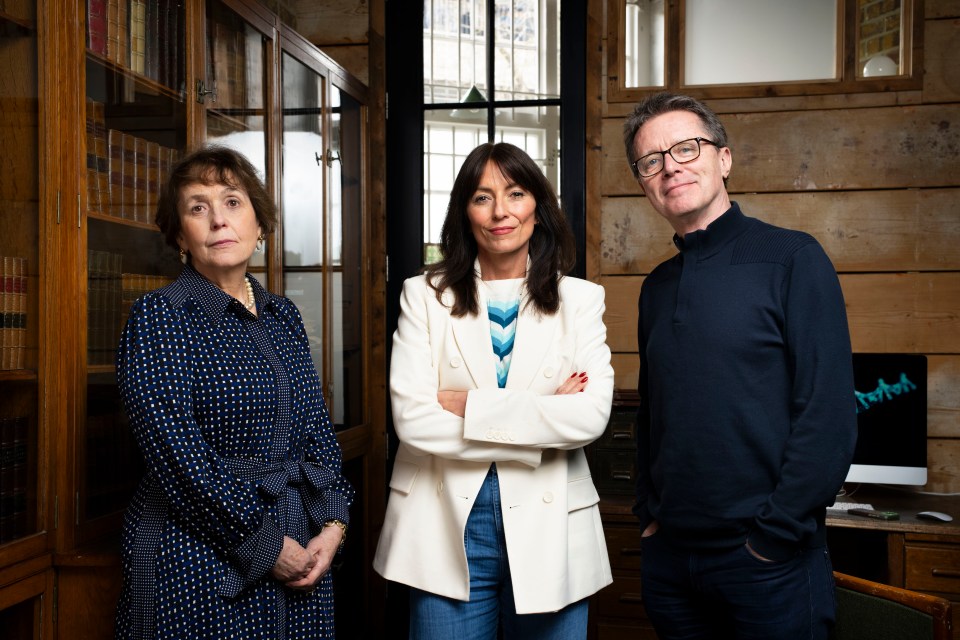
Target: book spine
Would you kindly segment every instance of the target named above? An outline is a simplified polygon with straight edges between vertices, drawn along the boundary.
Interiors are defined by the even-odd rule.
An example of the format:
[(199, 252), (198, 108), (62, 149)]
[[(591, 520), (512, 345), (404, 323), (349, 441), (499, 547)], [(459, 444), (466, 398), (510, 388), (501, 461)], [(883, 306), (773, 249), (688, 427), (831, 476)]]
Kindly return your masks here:
[(99, 251), (93, 250), (88, 250), (87, 281), (87, 361), (89, 365), (98, 364), (99, 348), (99, 321), (100, 311), (99, 307), (101, 299), (99, 291), (100, 287), (99, 260)]
[(107, 0), (107, 58), (115, 63), (120, 63), (120, 40), (119, 7), (121, 0)]
[(129, 8), (130, 40), (130, 48), (131, 70), (137, 73), (144, 74), (146, 62), (145, 59), (146, 43), (146, 0), (131, 0)]
[(109, 167), (108, 171), (110, 190), (110, 215), (119, 218), (123, 216), (123, 132), (111, 128), (108, 132), (108, 161)]
[(12, 534), (15, 539), (29, 534), (28, 525), (29, 506), (27, 502), (28, 496), (29, 473), (28, 462), (29, 458), (28, 421), (26, 416), (18, 416), (12, 419), (13, 425), (12, 477), (13, 483), (12, 492)]
[(14, 418), (0, 418), (0, 543), (13, 539), (14, 517), (13, 509), (14, 501), (14, 467), (13, 463), (14, 457)]
[(15, 332), (14, 349), (12, 365), (12, 369), (25, 369), (27, 322), (27, 263), (26, 258), (13, 258), (14, 266), (14, 294)]
[(87, 0), (87, 30), (88, 40), (87, 45), (90, 51), (105, 56), (107, 55), (107, 0)]
[(136, 137), (130, 134), (123, 133), (121, 137), (122, 141), (122, 178), (123, 190), (122, 201), (123, 205), (122, 216), (127, 219), (136, 219), (137, 195), (137, 186)]
[(148, 171), (147, 190), (148, 194), (147, 201), (147, 208), (145, 222), (154, 222), (156, 210), (158, 202), (160, 190), (162, 185), (160, 177), (161, 155), (161, 151), (162, 147), (157, 143), (153, 142), (148, 142), (148, 162), (147, 167)]
[(87, 193), (88, 197), (87, 210), (91, 212), (99, 212), (103, 211), (98, 188), (99, 184), (98, 165), (96, 154), (96, 131), (94, 101), (87, 97), (85, 110), (86, 154), (87, 176)]
[(118, 18), (119, 28), (119, 58), (116, 63), (124, 67), (129, 68), (130, 64), (130, 0), (119, 0), (119, 14)]
[(12, 358), (11, 353), (13, 342), (13, 315), (11, 310), (13, 297), (13, 258), (8, 256), (2, 256), (2, 280), (0, 280), (0, 369), (5, 370), (12, 369)]
[(146, 27), (145, 32), (145, 72), (148, 77), (156, 81), (160, 81), (159, 74), (159, 47), (160, 49), (159, 36), (160, 2), (157, 0), (151, 0), (145, 3), (145, 12), (144, 19)]
[(122, 253), (111, 253), (107, 255), (109, 260), (108, 273), (108, 327), (108, 340), (105, 364), (114, 364), (116, 352), (124, 322), (123, 314), (122, 287)]
[(97, 165), (97, 189), (102, 212), (106, 214), (110, 213), (110, 202), (109, 155), (105, 114), (105, 106), (102, 102), (93, 101), (94, 138), (95, 154)]
[(135, 204), (134, 211), (134, 219), (138, 221), (147, 221), (149, 174), (148, 176), (149, 158), (149, 152), (148, 143), (144, 138), (134, 137), (135, 168), (134, 189)]

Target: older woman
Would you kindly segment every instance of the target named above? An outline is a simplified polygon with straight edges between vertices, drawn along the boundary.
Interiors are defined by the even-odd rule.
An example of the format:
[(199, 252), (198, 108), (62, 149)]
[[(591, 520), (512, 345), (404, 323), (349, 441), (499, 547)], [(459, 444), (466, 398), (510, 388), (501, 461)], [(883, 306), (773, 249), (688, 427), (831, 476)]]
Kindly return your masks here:
[(393, 341), (390, 384), (394, 423), (400, 442), (390, 486), (389, 503), (374, 566), (386, 578), (411, 586), (411, 639), (495, 639), (501, 625), (505, 639), (585, 639), (588, 597), (612, 581), (595, 490), (582, 448), (604, 433), (611, 408), (613, 377), (604, 323), (604, 291), (600, 286), (563, 275), (574, 263), (573, 240), (552, 187), (535, 163), (519, 148), (503, 143), (482, 145), (469, 154), (456, 178), (441, 235), (443, 260), (404, 284), (399, 322)]
[(234, 150), (209, 146), (187, 156), (174, 167), (158, 204), (157, 223), (169, 244), (178, 250), (185, 266), (176, 282), (142, 297), (134, 304), (117, 353), (117, 378), (127, 414), (146, 463), (146, 473), (127, 512), (123, 534), (124, 583), (117, 614), (116, 638), (323, 638), (334, 637), (331, 562), (343, 542), (353, 490), (341, 474), (341, 454), (325, 406), (299, 311), (289, 300), (266, 292), (246, 270), (252, 253), (276, 224), (276, 210), (250, 162)]

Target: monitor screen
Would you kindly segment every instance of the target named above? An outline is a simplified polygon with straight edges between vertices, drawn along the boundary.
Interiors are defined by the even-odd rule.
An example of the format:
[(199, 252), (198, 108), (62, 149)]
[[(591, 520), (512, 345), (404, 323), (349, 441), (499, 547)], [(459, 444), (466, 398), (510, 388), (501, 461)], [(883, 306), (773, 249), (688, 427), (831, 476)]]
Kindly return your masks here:
[(855, 353), (853, 359), (855, 395), (857, 408), (858, 438), (853, 463), (846, 478), (846, 482), (922, 485), (927, 483), (927, 356), (917, 354)]

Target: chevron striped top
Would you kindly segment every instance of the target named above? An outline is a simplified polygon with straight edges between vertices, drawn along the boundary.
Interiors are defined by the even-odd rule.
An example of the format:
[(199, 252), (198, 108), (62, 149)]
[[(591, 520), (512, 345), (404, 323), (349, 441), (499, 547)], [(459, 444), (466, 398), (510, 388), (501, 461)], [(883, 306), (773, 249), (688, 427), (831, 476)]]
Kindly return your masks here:
[(504, 388), (506, 383), (512, 356), (521, 296), (521, 290), (524, 282), (523, 278), (514, 279), (483, 281), (487, 288), (487, 305), (493, 349), (497, 359), (497, 374), (499, 387)]

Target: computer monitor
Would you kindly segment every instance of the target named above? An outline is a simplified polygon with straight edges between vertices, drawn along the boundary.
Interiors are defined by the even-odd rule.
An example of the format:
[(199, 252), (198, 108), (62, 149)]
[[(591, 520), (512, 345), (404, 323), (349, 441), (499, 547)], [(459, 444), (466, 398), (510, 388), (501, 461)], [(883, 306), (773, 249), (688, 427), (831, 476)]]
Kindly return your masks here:
[(858, 439), (852, 465), (846, 478), (847, 483), (863, 483), (925, 485), (927, 480), (927, 356), (915, 354), (874, 353), (853, 353), (855, 397), (857, 406)]

